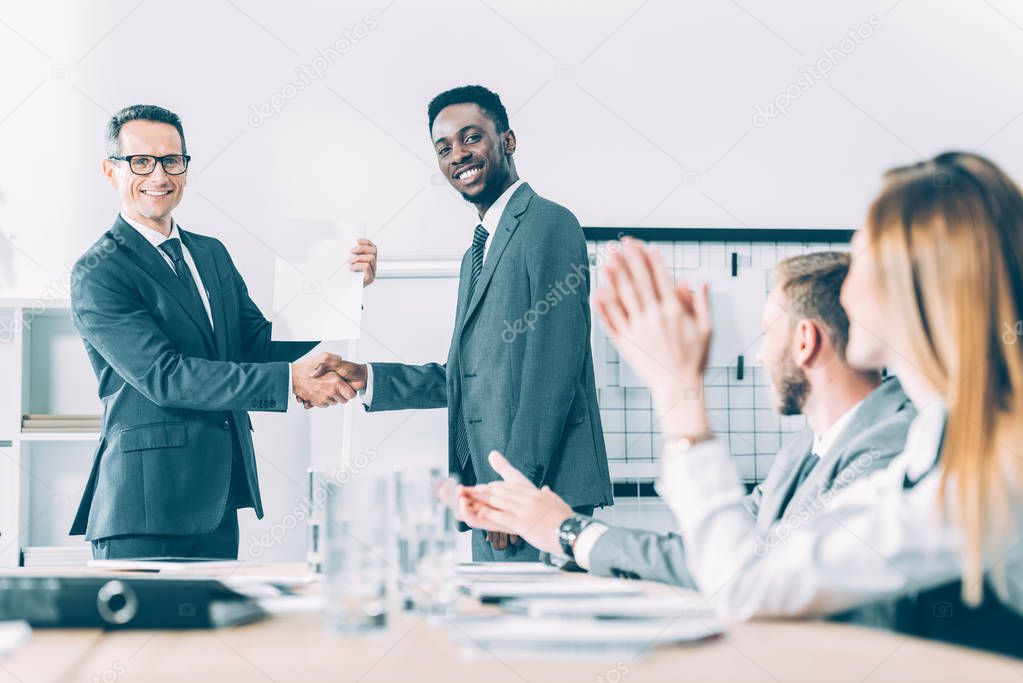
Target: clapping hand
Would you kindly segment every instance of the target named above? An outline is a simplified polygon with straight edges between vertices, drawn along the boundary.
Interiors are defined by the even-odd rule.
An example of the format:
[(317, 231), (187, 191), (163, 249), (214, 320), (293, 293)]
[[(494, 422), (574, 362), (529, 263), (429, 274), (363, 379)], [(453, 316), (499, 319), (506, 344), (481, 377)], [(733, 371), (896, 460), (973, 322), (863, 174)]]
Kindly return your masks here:
[(456, 516), (470, 526), (488, 530), (488, 539), (496, 549), (500, 549), (491, 535), (498, 534), (520, 537), (539, 550), (555, 553), (560, 553), (559, 529), (562, 522), (573, 514), (572, 509), (548, 487), (537, 488), (533, 483), (514, 467), (496, 450), (489, 455), (489, 463), (504, 480), (471, 487), (459, 486)]
[(607, 285), (595, 293), (595, 305), (613, 342), (627, 362), (645, 381), (658, 408), (662, 431), (669, 436), (690, 436), (709, 432), (709, 425), (703, 400), (703, 383), (712, 335), (711, 313), (706, 285), (697, 294), (691, 291), (685, 282), (674, 283), (657, 249), (626, 237), (620, 250), (603, 268)]

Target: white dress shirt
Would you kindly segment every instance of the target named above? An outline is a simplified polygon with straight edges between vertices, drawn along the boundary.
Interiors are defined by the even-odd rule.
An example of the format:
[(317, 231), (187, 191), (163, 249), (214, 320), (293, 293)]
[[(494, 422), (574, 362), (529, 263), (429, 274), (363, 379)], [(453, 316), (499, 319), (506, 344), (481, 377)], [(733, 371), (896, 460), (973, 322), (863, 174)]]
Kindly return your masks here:
[(143, 236), (154, 247), (171, 269), (171, 271), (176, 273), (172, 260), (168, 254), (158, 247), (169, 239), (178, 239), (181, 245), (184, 260), (197, 286), (200, 298), (205, 309), (212, 329), (213, 329), (213, 321), (207, 292), (190, 252), (181, 237), (176, 222), (172, 220), (172, 228), (169, 236), (133, 220), (121, 213), (121, 218)]
[[(936, 401), (922, 408), (910, 428), (903, 452), (886, 468), (854, 482), (837, 493), (819, 495), (820, 510), (808, 518), (794, 516), (780, 520), (764, 536), (756, 533), (755, 522), (743, 504), (744, 491), (724, 440), (717, 439), (699, 444), (686, 451), (675, 450), (672, 444), (666, 445), (658, 491), (675, 514), (686, 549), (686, 563), (699, 588), (726, 618), (742, 619), (764, 616), (822, 615), (939, 586), (960, 579), (963, 538), (959, 526), (936, 504), (943, 474), (936, 462), (947, 414), (944, 402)], [(998, 565), (1007, 582), (1002, 601), (1023, 612), (1023, 546), (1010, 537), (1005, 545), (992, 544), (985, 567)], [(1010, 515), (1017, 531), (1023, 528), (1023, 505), (1017, 496), (1011, 503)], [(954, 506), (954, 484), (945, 495)], [(916, 486), (904, 487), (907, 476)]]
[[(488, 209), (479, 222), (489, 232), (484, 244), (484, 266), (493, 239), (507, 205), (515, 191), (525, 182), (519, 179), (506, 189)], [(366, 387), (362, 397), (363, 404), (367, 407), (371, 406), (373, 391), (373, 379), (372, 364), (367, 363), (367, 372)]]
[[(600, 537), (610, 528), (606, 525), (595, 521), (584, 528), (575, 542), (573, 548), (574, 561), (580, 567), (588, 571), (591, 567), (590, 558), (591, 553)], [(812, 453), (822, 459), (833, 445), (837, 437), (851, 421), (862, 402), (862, 400), (848, 410), (826, 430), (821, 434), (814, 434)]]

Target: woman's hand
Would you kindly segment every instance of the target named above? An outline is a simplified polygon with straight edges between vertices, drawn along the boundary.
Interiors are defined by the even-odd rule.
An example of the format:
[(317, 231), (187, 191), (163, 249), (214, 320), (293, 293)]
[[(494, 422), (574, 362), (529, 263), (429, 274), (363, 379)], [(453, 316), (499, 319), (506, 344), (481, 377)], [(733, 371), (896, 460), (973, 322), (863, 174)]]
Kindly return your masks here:
[(620, 251), (602, 268), (608, 285), (595, 292), (596, 308), (621, 355), (649, 386), (658, 411), (662, 431), (668, 436), (690, 436), (706, 433), (709, 427), (703, 400), (703, 384), (712, 334), (712, 327), (707, 287), (694, 294), (683, 281), (675, 285), (657, 249), (626, 237)]
[(563, 521), (574, 513), (570, 507), (546, 486), (539, 489), (515, 468), (499, 452), (493, 451), (489, 457), (490, 464), (503, 480), (473, 487), (460, 487), (457, 514), (466, 524), (478, 528), (519, 536), (537, 549), (552, 553), (560, 553), (559, 529)]

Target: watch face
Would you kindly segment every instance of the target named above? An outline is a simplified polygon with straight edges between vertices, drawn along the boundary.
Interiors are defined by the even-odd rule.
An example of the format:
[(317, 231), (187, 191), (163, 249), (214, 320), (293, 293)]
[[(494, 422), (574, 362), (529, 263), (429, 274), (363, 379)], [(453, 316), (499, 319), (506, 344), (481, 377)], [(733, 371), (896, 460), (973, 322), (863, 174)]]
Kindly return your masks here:
[(590, 523), (590, 520), (577, 516), (572, 516), (565, 520), (562, 524), (559, 530), (559, 538), (564, 554), (568, 557), (574, 559), (574, 554), (573, 545), (583, 529)]

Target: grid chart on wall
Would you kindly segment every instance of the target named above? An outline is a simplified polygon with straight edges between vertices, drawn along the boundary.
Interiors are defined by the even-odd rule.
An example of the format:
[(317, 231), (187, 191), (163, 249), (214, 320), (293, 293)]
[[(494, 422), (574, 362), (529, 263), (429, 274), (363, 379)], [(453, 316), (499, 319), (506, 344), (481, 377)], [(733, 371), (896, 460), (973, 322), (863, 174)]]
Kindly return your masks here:
[[(761, 310), (773, 283), (773, 267), (787, 256), (824, 250), (848, 251), (850, 231), (825, 231), (834, 241), (819, 241), (822, 230), (660, 228), (622, 231), (657, 245), (676, 282), (683, 278), (692, 287), (707, 281), (710, 286), (715, 332), (705, 384), (705, 398), (714, 432), (721, 438), (726, 438), (739, 472), (748, 484), (764, 479), (784, 438), (805, 428), (804, 417), (778, 415), (766, 370), (755, 361), (761, 338)], [(592, 345), (600, 411), (612, 476), (617, 480), (639, 480), (656, 478), (662, 443), (649, 391), (619, 355), (604, 331), (602, 324), (594, 320)], [(599, 266), (614, 253), (617, 243), (604, 238), (613, 228), (587, 229), (593, 289), (603, 284)], [(722, 239), (723, 231), (740, 238), (734, 241)]]

